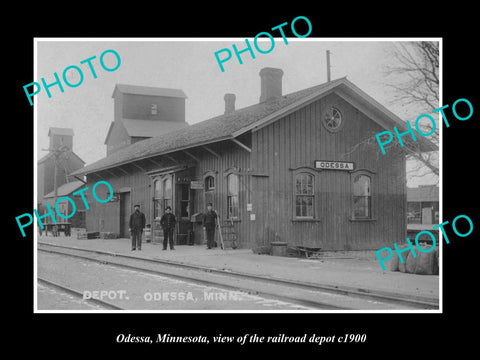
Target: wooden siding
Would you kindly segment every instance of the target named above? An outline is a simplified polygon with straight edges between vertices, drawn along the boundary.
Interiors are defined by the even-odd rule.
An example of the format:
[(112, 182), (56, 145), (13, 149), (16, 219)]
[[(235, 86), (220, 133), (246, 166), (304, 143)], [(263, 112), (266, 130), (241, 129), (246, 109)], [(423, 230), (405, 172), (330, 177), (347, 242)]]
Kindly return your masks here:
[[(252, 230), (252, 236), (258, 244), (267, 244), (272, 241), (287, 240), (288, 244), (337, 250), (362, 249), (375, 249), (381, 244), (389, 244), (402, 241), (405, 237), (406, 226), (405, 203), (405, 160), (401, 155), (381, 155), (376, 144), (361, 148), (349, 155), (341, 156), (348, 153), (351, 147), (367, 137), (382, 131), (383, 129), (336, 94), (330, 94), (269, 125), (254, 132), (252, 136), (252, 166), (255, 172), (267, 175), (253, 177), (254, 191), (253, 212), (257, 214), (256, 225)], [(313, 169), (315, 160), (354, 161), (356, 170), (363, 169), (373, 172), (372, 179), (373, 221), (352, 221), (351, 173), (347, 171), (323, 170)], [(308, 221), (294, 221), (294, 174), (302, 171), (308, 172), (315, 175), (315, 201), (314, 205), (315, 219)], [(332, 133), (325, 129), (321, 121), (322, 111), (333, 105), (343, 113), (344, 127), (338, 132)]]
[[(178, 172), (178, 179), (187, 176), (191, 176), (191, 180), (199, 180), (203, 181), (208, 174), (215, 175), (215, 186), (213, 203), (222, 220), (227, 219), (227, 180), (226, 176), (231, 172), (239, 172), (239, 217), (235, 221), (235, 228), (239, 235), (239, 247), (250, 247), (248, 214), (246, 210), (246, 204), (250, 200), (247, 187), (248, 177), (244, 175), (250, 167), (250, 153), (231, 141), (226, 141), (208, 145), (208, 148), (220, 156), (219, 158), (201, 146), (188, 151), (200, 161), (197, 162), (183, 152), (171, 153), (170, 157), (178, 160), (179, 165), (194, 164), (190, 172)], [(138, 203), (145, 214), (148, 224), (153, 222), (153, 182), (157, 177), (153, 175), (147, 175), (145, 171), (160, 171), (176, 164), (170, 160), (165, 166), (156, 166), (152, 163), (147, 168), (148, 160), (141, 164), (147, 170), (143, 171), (132, 165), (123, 165), (122, 169), (129, 172), (129, 176), (117, 168), (88, 176), (88, 187), (87, 200), (91, 208), (87, 212), (87, 231), (110, 231), (120, 234), (120, 201), (102, 204), (95, 201), (91, 192), (93, 185), (100, 180), (108, 181), (116, 193), (130, 188), (130, 208), (133, 212), (133, 205)], [(204, 190), (191, 190), (191, 202), (190, 215), (206, 210)], [(195, 240), (197, 244), (203, 242), (203, 234), (201, 226), (194, 224)], [(173, 201), (175, 215), (179, 216), (178, 196)], [(242, 142), (250, 146), (249, 136), (240, 138)], [(105, 194), (99, 194), (99, 198), (106, 198)], [(174, 184), (178, 181), (174, 175)], [(106, 187), (98, 185), (104, 191)]]
[[(139, 169), (137, 169), (130, 165), (127, 169), (129, 176), (116, 169), (110, 171), (119, 175), (115, 176), (102, 171), (100, 175), (94, 174), (87, 175), (87, 185), (89, 188), (86, 195), (91, 210), (87, 210), (86, 221), (87, 231), (104, 231), (120, 233), (120, 201), (104, 203), (99, 203), (93, 198), (92, 189), (96, 182), (103, 180), (108, 182), (112, 187), (115, 193), (126, 190), (124, 188), (130, 188), (130, 211), (133, 211), (133, 205), (138, 203), (141, 207), (141, 211), (145, 214), (148, 223), (151, 218), (151, 197), (150, 192), (151, 180), (149, 176)], [(107, 197), (107, 188), (103, 185), (98, 185), (97, 197), (104, 199)]]
[[(227, 175), (231, 172), (239, 172), (239, 217), (234, 222), (234, 226), (239, 238), (239, 247), (244, 248), (251, 247), (249, 214), (246, 210), (247, 202), (251, 200), (248, 187), (248, 176), (245, 174), (250, 167), (250, 153), (231, 141), (225, 141), (207, 146), (221, 157), (217, 157), (201, 147), (198, 151), (192, 153), (199, 157), (200, 161), (195, 169), (195, 176), (197, 180), (204, 181), (205, 177), (209, 175), (213, 175), (215, 179), (215, 189), (213, 193), (213, 206), (220, 216), (222, 221), (227, 220)], [(202, 212), (206, 211), (205, 194), (204, 190), (192, 190), (195, 204), (194, 213), (198, 212)], [(240, 140), (248, 146), (250, 146), (250, 140), (246, 137)], [(196, 228), (196, 237), (201, 237), (200, 229)]]
[[(405, 159), (392, 151), (383, 156), (376, 143), (359, 148), (351, 154), (347, 154), (356, 143), (383, 130), (380, 126), (336, 94), (332, 93), (319, 100), (315, 101), (267, 126), (237, 138), (251, 149), (251, 153), (229, 140), (207, 145), (208, 149), (201, 146), (187, 150), (193, 157), (183, 151), (157, 157), (151, 162), (147, 159), (141, 161), (142, 170), (131, 164), (105, 171), (87, 176), (90, 192), (93, 184), (103, 179), (109, 182), (116, 192), (130, 190), (130, 210), (135, 203), (139, 203), (150, 224), (153, 219), (153, 177), (145, 173), (175, 165), (195, 164), (188, 174), (191, 179), (204, 182), (206, 176), (211, 175), (215, 176), (214, 207), (224, 221), (227, 216), (227, 175), (232, 172), (239, 173), (239, 216), (234, 223), (240, 247), (248, 248), (276, 241), (286, 241), (290, 244), (336, 250), (378, 249), (382, 245), (404, 242), (406, 234), (406, 170)], [(352, 173), (345, 171), (324, 170), (314, 169), (314, 160), (350, 161), (355, 163), (355, 170), (368, 171), (372, 179), (372, 220), (360, 221), (351, 219), (352, 207)], [(294, 219), (294, 175), (301, 172), (314, 174), (315, 183), (314, 219), (309, 221)], [(98, 204), (90, 194), (88, 198), (91, 209), (87, 211), (87, 231), (107, 231), (120, 232), (120, 202)], [(322, 123), (323, 110), (333, 105), (343, 113), (344, 127), (334, 134), (326, 130)], [(205, 190), (191, 190), (191, 202), (190, 215), (205, 211)], [(199, 223), (193, 226), (196, 244), (203, 242), (203, 235)], [(175, 214), (179, 213), (178, 204), (174, 198)], [(247, 211), (247, 203), (254, 205), (252, 211)], [(255, 220), (250, 219), (251, 214), (255, 214)]]

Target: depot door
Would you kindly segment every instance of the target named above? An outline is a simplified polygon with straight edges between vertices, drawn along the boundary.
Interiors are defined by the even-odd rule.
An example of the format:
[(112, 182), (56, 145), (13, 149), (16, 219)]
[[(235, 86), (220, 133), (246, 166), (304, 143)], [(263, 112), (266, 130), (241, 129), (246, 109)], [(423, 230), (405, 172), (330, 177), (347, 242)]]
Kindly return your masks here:
[(193, 200), (191, 197), (191, 191), (189, 183), (181, 183), (176, 185), (175, 201), (176, 207), (176, 213), (178, 221), (177, 225), (176, 242), (179, 245), (184, 245), (189, 243), (189, 239), (190, 233), (192, 229), (192, 224), (190, 220), (191, 214), (192, 214), (191, 210), (193, 207)]
[(128, 229), (129, 229), (129, 221), (132, 210), (131, 209), (130, 192), (125, 192), (120, 194), (120, 237), (123, 238), (129, 238), (130, 236)]

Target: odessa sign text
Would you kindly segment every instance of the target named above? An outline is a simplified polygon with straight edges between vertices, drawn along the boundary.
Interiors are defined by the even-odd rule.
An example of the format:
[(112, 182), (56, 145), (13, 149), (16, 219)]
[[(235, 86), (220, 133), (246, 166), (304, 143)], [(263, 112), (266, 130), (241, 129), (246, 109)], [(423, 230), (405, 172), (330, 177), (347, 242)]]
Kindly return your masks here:
[(316, 160), (315, 163), (315, 168), (323, 169), (340, 170), (345, 170), (349, 171), (354, 170), (354, 163), (352, 162), (344, 162), (332, 161), (320, 160)]

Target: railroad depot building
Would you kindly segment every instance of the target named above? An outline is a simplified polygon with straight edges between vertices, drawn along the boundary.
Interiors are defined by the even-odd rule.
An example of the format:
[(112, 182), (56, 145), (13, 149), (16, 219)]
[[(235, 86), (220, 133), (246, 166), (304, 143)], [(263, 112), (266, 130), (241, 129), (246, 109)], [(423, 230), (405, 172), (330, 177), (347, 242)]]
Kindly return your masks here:
[[(117, 85), (114, 91), (114, 120), (106, 140), (108, 156), (72, 173), (78, 177), (85, 175), (90, 189), (99, 180), (107, 181), (112, 185), (115, 195), (110, 202), (103, 204), (96, 202), (91, 195), (87, 199), (91, 208), (86, 213), (87, 231), (104, 231), (118, 233), (120, 237), (128, 237), (128, 220), (135, 204), (139, 204), (153, 230), (154, 237), (162, 234), (154, 225), (169, 204), (178, 220), (176, 243), (185, 244), (193, 234), (195, 244), (203, 243), (201, 216), (208, 202), (212, 202), (222, 221), (233, 224), (239, 248), (252, 248), (269, 244), (274, 241), (285, 241), (288, 245), (331, 250), (367, 250), (405, 241), (407, 224), (406, 160), (402, 152), (394, 147), (382, 156), (378, 144), (359, 146), (364, 140), (395, 126), (401, 131), (408, 131), (403, 121), (344, 77), (285, 95), (282, 91), (282, 69), (265, 68), (260, 71), (260, 98), (258, 103), (241, 109), (235, 109), (235, 94), (225, 94), (225, 114), (191, 125), (185, 124), (185, 96), (180, 90)], [(131, 139), (146, 128), (153, 129), (157, 123), (168, 131), (162, 134), (159, 128), (136, 142)], [(430, 143), (419, 138), (417, 143), (425, 152), (434, 150)]]

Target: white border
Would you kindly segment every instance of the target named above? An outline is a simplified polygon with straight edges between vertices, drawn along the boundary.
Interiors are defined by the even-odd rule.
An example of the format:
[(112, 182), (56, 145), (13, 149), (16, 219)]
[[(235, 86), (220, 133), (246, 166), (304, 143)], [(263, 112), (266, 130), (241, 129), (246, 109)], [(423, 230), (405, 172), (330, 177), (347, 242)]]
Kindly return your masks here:
[[(311, 310), (39, 310), (37, 302), (37, 267), (38, 223), (34, 221), (33, 239), (34, 243), (34, 271), (33, 275), (34, 293), (34, 313), (46, 314), (59, 313), (78, 313), (82, 314), (89, 313), (123, 314), (166, 313), (253, 313), (307, 314), (328, 313), (356, 314), (373, 313), (427, 313), (434, 314), (443, 313), (443, 236), (439, 230), (439, 309), (435, 310)], [(89, 38), (79, 37), (77, 38), (33, 38), (34, 54), (34, 79), (38, 79), (37, 68), (38, 53), (37, 48), (38, 42), (46, 41), (53, 42), (81, 42), (85, 41), (94, 42), (108, 41), (113, 42), (157, 42), (161, 41), (170, 42), (203, 41), (213, 42), (228, 41), (243, 41), (248, 38), (231, 37), (223, 38)], [(439, 97), (440, 107), (443, 103), (443, 38), (431, 37), (410, 38), (406, 37), (390, 38), (375, 37), (371, 38), (294, 38), (286, 37), (289, 42), (299, 41), (306, 42), (378, 42), (423, 41), (439, 41), (439, 83)], [(439, 223), (443, 223), (443, 197), (442, 193), (443, 185), (443, 129), (441, 115), (439, 114), (440, 137), (439, 146)], [(37, 106), (35, 101), (33, 106), (34, 120), (34, 199), (33, 208), (36, 209), (37, 199), (37, 138), (38, 134), (37, 121)], [(274, 37), (275, 41), (283, 41), (283, 38)], [(261, 37), (260, 41), (268, 40)]]

